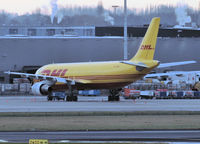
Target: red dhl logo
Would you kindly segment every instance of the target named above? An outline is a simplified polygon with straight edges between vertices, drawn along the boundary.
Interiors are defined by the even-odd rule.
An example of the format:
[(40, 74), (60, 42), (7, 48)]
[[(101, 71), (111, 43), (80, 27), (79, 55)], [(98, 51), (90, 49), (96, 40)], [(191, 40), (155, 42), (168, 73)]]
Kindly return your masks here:
[(65, 75), (67, 71), (67, 69), (56, 69), (52, 70), (46, 69), (45, 71), (44, 69), (41, 73), (42, 75), (51, 76), (61, 76), (61, 77), (65, 76)]
[(151, 47), (151, 45), (142, 45), (140, 49), (143, 50), (152, 50), (155, 49)]

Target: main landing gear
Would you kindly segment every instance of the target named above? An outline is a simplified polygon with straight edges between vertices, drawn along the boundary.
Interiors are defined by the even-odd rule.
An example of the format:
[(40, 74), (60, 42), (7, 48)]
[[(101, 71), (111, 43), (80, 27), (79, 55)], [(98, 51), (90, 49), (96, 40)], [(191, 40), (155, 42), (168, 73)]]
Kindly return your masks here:
[(108, 102), (109, 101), (120, 101), (120, 91), (123, 89), (113, 89), (109, 90)]
[(53, 99), (52, 92), (50, 92), (47, 97), (48, 102), (49, 101), (52, 101)]
[(68, 89), (67, 94), (66, 101), (78, 101), (78, 91), (76, 89), (72, 89), (72, 87), (71, 82), (68, 82), (67, 85), (68, 85)]
[(62, 99), (68, 101), (78, 101), (78, 96), (77, 98), (78, 92), (79, 91), (73, 90), (72, 92), (68, 92), (67, 90), (66, 95), (67, 96), (59, 96), (55, 95), (57, 96), (51, 94), (54, 92), (49, 93), (48, 97), (47, 95), (47, 100), (50, 101), (54, 100), (58, 100)]
[[(67, 83), (68, 87), (68, 90), (66, 92), (66, 97), (65, 98), (61, 97), (67, 101), (78, 101), (78, 91), (76, 89), (72, 89), (72, 85), (71, 87), (72, 83), (70, 82)], [(53, 92), (52, 91), (48, 93), (50, 94), (47, 96), (47, 100), (50, 101), (55, 100), (55, 98), (52, 94)]]
[(78, 101), (78, 97), (77, 94), (78, 96), (78, 91), (76, 90), (72, 90), (71, 92), (69, 91), (67, 92), (66, 101)]

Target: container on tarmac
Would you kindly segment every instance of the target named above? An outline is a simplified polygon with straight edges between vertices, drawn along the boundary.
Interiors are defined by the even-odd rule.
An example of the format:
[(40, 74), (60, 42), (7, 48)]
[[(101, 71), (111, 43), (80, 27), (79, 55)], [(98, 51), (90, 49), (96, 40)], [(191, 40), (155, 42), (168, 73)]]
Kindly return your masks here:
[(63, 91), (58, 91), (60, 92), (56, 91), (58, 92), (52, 92), (52, 96), (51, 94), (52, 98), (52, 100), (65, 100), (66, 97), (66, 93)]
[(194, 92), (192, 91), (185, 91), (184, 94), (184, 98), (187, 98), (185, 99), (189, 98), (192, 99), (190, 98), (194, 98)]
[(168, 99), (169, 98), (168, 94), (169, 96), (169, 92), (168, 89), (157, 89), (156, 93), (155, 91), (156, 99)]
[(160, 95), (159, 98), (164, 99), (168, 99), (169, 98), (167, 92), (165, 91), (160, 91)]
[(127, 99), (135, 99), (140, 97), (140, 90), (131, 89), (125, 88), (124, 91), (124, 98)]
[(77, 93), (80, 95), (87, 96), (99, 96), (101, 94), (100, 90), (81, 90)]
[(182, 91), (177, 91), (176, 94), (177, 92), (177, 97), (175, 98), (179, 99), (183, 99), (184, 97), (184, 92)]
[(31, 84), (29, 83), (23, 83), (19, 85), (19, 91), (22, 92), (29, 92), (31, 88)]
[(200, 99), (200, 91), (194, 91), (194, 98), (196, 99)]
[(177, 97), (177, 92), (175, 91), (169, 91), (168, 93), (168, 97), (169, 99), (173, 99)]
[(160, 94), (160, 92), (158, 91), (154, 91), (154, 96), (157, 98), (159, 98)]
[(140, 91), (140, 97), (143, 98), (152, 99), (155, 95), (154, 96), (154, 91)]

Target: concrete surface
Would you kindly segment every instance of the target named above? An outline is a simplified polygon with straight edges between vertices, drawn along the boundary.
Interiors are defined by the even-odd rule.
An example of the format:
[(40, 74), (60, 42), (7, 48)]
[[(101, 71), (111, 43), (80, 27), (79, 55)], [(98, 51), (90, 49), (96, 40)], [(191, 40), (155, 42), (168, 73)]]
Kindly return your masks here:
[(50, 102), (45, 99), (48, 99), (44, 96), (1, 96), (0, 99), (0, 112), (68, 112), (73, 111), (71, 112), (76, 112), (81, 111), (79, 112), (101, 111), (113, 111), (120, 112), (124, 111), (128, 112), (137, 111), (200, 111), (200, 101), (199, 99), (195, 99), (189, 100), (191, 99), (175, 100), (126, 100), (121, 97), (121, 101), (119, 102), (109, 102), (107, 101), (107, 97), (103, 96), (95, 97), (79, 97), (79, 101), (77, 102), (55, 101)]

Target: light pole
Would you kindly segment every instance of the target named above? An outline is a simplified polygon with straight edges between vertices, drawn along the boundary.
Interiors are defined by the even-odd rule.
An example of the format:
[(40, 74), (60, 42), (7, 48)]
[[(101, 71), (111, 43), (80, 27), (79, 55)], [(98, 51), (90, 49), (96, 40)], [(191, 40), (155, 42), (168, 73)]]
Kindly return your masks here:
[(120, 6), (116, 5), (111, 6), (114, 8), (114, 13), (116, 17), (117, 14), (117, 8)]
[(127, 0), (124, 0), (124, 60), (127, 60), (128, 58), (128, 53), (127, 50), (128, 52), (127, 45)]

